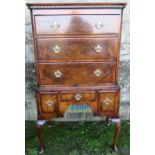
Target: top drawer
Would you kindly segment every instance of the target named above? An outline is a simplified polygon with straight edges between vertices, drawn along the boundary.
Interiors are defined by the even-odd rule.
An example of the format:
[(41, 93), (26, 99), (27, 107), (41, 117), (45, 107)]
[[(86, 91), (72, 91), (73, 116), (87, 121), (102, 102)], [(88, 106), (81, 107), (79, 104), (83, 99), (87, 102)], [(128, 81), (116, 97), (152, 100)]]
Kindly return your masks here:
[(50, 34), (54, 35), (59, 34), (59, 35), (68, 34), (110, 34), (108, 33), (114, 34), (118, 34), (120, 31), (120, 15), (51, 15), (53, 16), (49, 15), (43, 15), (41, 16), (37, 15), (36, 17), (35, 15), (36, 29), (36, 34), (41, 35), (46, 35)]

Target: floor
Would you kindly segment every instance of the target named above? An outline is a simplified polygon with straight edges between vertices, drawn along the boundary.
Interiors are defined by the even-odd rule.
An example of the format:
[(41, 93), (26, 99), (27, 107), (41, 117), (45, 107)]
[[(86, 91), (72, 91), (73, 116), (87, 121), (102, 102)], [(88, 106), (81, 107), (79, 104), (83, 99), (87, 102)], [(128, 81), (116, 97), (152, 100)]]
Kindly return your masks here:
[[(55, 122), (51, 125), (45, 125), (42, 129), (45, 141), (46, 147), (44, 154), (45, 155), (130, 155), (130, 122), (128, 121), (123, 121), (120, 136), (118, 142), (120, 148), (120, 152), (118, 153), (112, 152), (111, 147), (112, 139), (113, 141), (114, 129), (115, 129), (113, 124), (109, 125), (109, 126), (105, 124), (106, 123), (99, 121), (95, 121), (97, 122)], [(34, 128), (35, 122), (33, 121), (26, 121), (25, 138), (26, 138), (25, 143), (25, 149), (26, 155), (37, 155), (38, 153), (38, 140), (36, 136)]]

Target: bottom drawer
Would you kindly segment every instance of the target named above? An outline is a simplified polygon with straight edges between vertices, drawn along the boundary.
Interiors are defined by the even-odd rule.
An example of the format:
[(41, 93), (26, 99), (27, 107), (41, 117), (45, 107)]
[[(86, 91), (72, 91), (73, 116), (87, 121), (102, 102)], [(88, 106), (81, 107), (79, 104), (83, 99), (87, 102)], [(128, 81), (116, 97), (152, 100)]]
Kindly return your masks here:
[(114, 116), (118, 115), (119, 109), (119, 101), (120, 95), (119, 90), (115, 92), (99, 92), (99, 107), (100, 115), (109, 116)]
[(116, 63), (115, 61), (113, 62), (76, 62), (56, 63), (40, 63), (39, 66), (39, 71), (40, 83), (43, 87), (43, 85), (49, 86), (48, 85), (62, 86), (67, 85), (77, 86), (92, 85), (98, 85), (106, 83), (114, 83), (116, 79), (115, 80), (116, 74), (115, 76), (116, 68)]

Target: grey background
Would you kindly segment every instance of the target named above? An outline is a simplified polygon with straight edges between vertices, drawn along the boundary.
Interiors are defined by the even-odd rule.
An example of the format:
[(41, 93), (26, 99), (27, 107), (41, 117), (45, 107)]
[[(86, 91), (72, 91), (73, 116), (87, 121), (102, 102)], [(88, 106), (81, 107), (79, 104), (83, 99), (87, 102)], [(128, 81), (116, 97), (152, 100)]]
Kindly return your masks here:
[[(110, 1), (106, 0), (45, 0), (27, 0), (24, 2), (28, 3), (35, 2), (33, 3), (39, 2), (54, 3), (77, 2), (81, 3), (88, 2), (127, 2), (128, 4), (126, 8), (124, 9), (123, 20), (123, 25), (121, 45), (120, 69), (119, 79), (119, 83), (121, 87), (121, 98), (120, 115), (122, 119), (129, 119), (129, 115), (130, 113), (129, 109), (130, 101), (130, 26), (129, 28), (130, 24), (129, 4), (129, 0), (114, 0)], [(34, 66), (34, 51), (32, 41), (32, 31), (30, 17), (30, 12), (26, 6), (25, 4), (25, 66), (26, 70), (25, 75), (25, 119), (28, 120), (36, 120), (37, 118), (36, 104), (35, 95), (33, 91), (34, 86), (35, 88), (36, 82)], [(102, 118), (96, 117), (91, 118), (91, 120), (99, 120)], [(82, 118), (78, 115), (77, 114), (76, 119), (77, 120)], [(62, 119), (55, 119), (58, 120), (64, 120), (64, 118)], [(69, 121), (68, 117), (67, 118)]]

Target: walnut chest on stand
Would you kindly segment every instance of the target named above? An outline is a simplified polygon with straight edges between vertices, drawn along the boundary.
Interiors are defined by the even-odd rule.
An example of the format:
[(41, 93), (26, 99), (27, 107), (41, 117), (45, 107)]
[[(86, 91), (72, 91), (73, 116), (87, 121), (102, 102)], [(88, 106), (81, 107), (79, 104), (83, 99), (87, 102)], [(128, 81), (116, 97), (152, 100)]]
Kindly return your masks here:
[(94, 115), (101, 116), (105, 116), (108, 123), (109, 118), (116, 123), (116, 128), (113, 143), (113, 147), (117, 152), (117, 141), (120, 129), (119, 109), (120, 101), (120, 89), (117, 83), (118, 79), (120, 56), (120, 52), (121, 34), (123, 9), (126, 5), (126, 3), (82, 3), (48, 4), (44, 3), (32, 4), (27, 4), (31, 12), (31, 18), (33, 34), (33, 39), (35, 55), (35, 63), (37, 82), (36, 96), (37, 100), (38, 120), (36, 126), (36, 130), (39, 138), (40, 146), (40, 153), (43, 153), (45, 145), (44, 145), (41, 133), (41, 127), (45, 121), (49, 121), (53, 118), (64, 116), (64, 114), (70, 106), (74, 104), (77, 107), (84, 103), (91, 108)]

